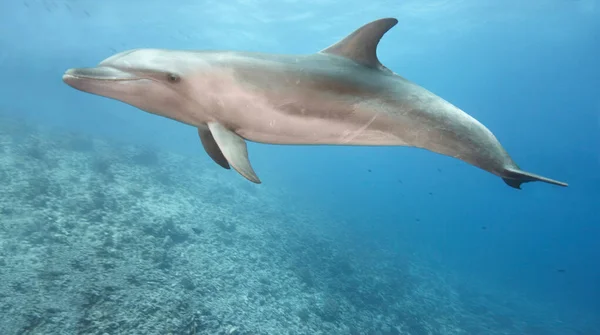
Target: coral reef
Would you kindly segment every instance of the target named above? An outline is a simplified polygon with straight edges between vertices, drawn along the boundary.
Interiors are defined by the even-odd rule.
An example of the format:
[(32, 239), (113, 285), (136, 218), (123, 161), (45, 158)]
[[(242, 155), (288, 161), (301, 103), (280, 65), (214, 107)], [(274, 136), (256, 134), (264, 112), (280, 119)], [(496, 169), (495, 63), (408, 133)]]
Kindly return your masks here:
[(291, 209), (284, 196), (223, 174), (208, 159), (195, 158), (38, 127), (25, 121), (3, 116), (0, 125), (0, 334), (328, 334), (420, 335), (435, 334), (520, 334), (529, 326), (510, 314), (494, 314), (483, 302), (466, 304), (455, 288), (429, 271), (416, 259), (401, 261), (393, 254), (380, 253), (377, 263), (364, 255), (361, 247), (347, 242), (342, 234), (331, 236), (336, 224), (319, 213)]

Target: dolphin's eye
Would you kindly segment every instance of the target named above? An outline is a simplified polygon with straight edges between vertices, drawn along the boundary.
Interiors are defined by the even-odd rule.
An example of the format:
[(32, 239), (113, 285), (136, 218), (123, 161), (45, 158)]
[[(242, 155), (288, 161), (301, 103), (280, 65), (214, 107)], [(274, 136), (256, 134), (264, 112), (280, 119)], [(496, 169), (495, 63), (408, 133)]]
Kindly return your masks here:
[(167, 80), (172, 83), (176, 83), (180, 81), (180, 77), (177, 75), (172, 73), (168, 73), (170, 74), (167, 74)]

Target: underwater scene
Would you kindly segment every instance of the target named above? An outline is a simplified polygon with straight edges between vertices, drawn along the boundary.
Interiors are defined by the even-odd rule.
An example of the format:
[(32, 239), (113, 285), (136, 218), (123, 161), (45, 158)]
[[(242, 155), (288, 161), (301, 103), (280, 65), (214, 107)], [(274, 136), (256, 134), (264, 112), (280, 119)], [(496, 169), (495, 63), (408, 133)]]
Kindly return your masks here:
[(4, 0), (0, 2), (0, 246), (0, 335), (50, 334), (381, 335), (600, 335), (600, 0), (348, 0), (148, 0)]

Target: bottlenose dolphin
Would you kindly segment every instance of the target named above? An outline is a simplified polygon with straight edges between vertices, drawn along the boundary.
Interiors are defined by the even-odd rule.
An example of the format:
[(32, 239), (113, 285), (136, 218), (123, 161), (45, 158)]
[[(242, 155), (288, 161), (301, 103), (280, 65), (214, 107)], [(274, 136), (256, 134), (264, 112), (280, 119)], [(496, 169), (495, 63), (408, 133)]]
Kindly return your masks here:
[(396, 74), (380, 63), (376, 53), (380, 38), (398, 22), (395, 18), (383, 18), (364, 25), (340, 41), (317, 53), (302, 55), (283, 55), (230, 51), (194, 51), (151, 49), (137, 49), (121, 52), (102, 61), (97, 67), (68, 69), (63, 76), (63, 81), (78, 90), (118, 100), (146, 111), (196, 127), (201, 141), (208, 155), (219, 165), (228, 169), (232, 167), (251, 182), (261, 183), (249, 161), (246, 140), (269, 144), (412, 146), (454, 157), (501, 177), (509, 186), (519, 189), (522, 183), (537, 181), (563, 186), (568, 184), (520, 170), (490, 130), (468, 114), (424, 88)]

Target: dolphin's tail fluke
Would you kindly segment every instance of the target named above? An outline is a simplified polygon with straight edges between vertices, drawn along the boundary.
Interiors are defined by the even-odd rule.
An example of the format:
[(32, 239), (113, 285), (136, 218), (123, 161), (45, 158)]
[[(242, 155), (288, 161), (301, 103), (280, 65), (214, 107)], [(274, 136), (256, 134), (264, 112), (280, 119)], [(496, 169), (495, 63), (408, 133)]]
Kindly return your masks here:
[(512, 187), (517, 189), (521, 189), (521, 184), (526, 182), (539, 181), (565, 187), (569, 184), (555, 180), (538, 175), (520, 170), (517, 168), (506, 168), (505, 173), (503, 179), (506, 184)]

